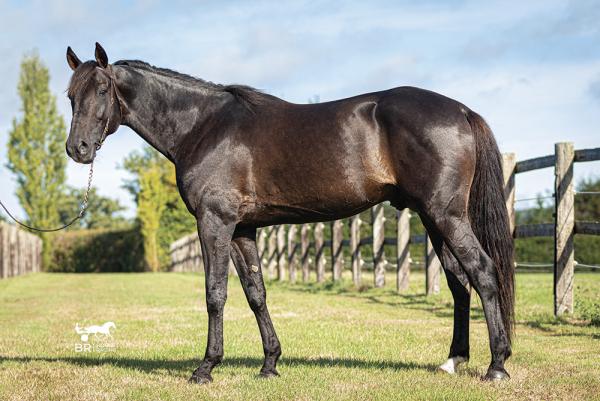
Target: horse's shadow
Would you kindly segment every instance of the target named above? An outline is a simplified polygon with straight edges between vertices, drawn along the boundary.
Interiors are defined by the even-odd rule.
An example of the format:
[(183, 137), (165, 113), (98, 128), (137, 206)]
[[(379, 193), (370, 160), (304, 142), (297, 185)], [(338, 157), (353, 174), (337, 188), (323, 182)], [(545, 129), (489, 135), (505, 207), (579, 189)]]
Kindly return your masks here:
[[(155, 373), (167, 371), (190, 373), (201, 363), (201, 359), (183, 359), (179, 360), (159, 359), (145, 359), (109, 356), (102, 356), (97, 358), (85, 356), (52, 357), (0, 356), (0, 365), (4, 362), (15, 362), (26, 363), (39, 361), (44, 362), (63, 362), (81, 366), (93, 366), (110, 365), (121, 368), (137, 370), (149, 373)], [(433, 372), (437, 369), (436, 365), (413, 362), (364, 360), (351, 358), (321, 358), (287, 357), (280, 360), (278, 367), (282, 368), (300, 366), (323, 368), (336, 367), (366, 369), (413, 370), (421, 370)], [(223, 359), (222, 367), (233, 366), (243, 368), (252, 368), (258, 371), (262, 365), (263, 360), (255, 357), (232, 357)]]

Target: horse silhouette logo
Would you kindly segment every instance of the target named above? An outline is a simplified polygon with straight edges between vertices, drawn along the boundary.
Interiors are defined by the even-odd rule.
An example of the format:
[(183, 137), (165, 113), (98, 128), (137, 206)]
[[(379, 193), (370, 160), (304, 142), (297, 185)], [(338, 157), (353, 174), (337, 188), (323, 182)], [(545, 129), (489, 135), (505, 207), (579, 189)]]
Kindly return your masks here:
[(105, 323), (102, 325), (94, 325), (83, 328), (80, 327), (78, 322), (75, 327), (76, 332), (81, 338), (81, 342), (88, 342), (90, 335), (94, 335), (95, 338), (106, 340), (105, 339), (113, 338), (110, 329), (112, 328), (116, 329), (115, 323), (110, 321)]

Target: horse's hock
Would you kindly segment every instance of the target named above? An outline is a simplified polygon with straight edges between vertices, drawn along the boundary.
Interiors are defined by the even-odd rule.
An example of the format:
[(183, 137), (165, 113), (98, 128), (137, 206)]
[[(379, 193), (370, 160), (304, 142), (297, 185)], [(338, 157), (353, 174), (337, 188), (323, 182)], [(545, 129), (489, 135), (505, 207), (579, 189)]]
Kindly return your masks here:
[[(309, 282), (311, 270), (315, 272), (317, 282), (323, 282), (327, 263), (324, 250), (329, 249), (329, 264), (332, 280), (340, 280), (342, 271), (348, 266), (343, 250), (349, 255), (353, 280), (356, 286), (361, 286), (363, 266), (368, 265), (372, 266), (374, 286), (384, 286), (386, 266), (394, 266), (397, 274), (396, 287), (400, 292), (407, 289), (411, 266), (423, 265), (426, 273), (425, 292), (430, 295), (439, 292), (441, 265), (427, 237), (422, 235), (410, 235), (409, 223), (410, 213), (407, 209), (396, 213), (396, 237), (384, 237), (384, 224), (392, 224), (384, 216), (382, 206), (373, 207), (371, 214), (371, 236), (361, 238), (360, 227), (363, 223), (359, 215), (330, 223), (331, 239), (325, 240), (323, 223), (266, 227), (257, 231), (257, 246), (262, 266), (270, 279), (296, 281), (300, 269), (303, 282)], [(600, 223), (575, 220), (574, 201), (576, 194), (573, 185), (573, 171), (575, 162), (600, 161), (600, 148), (575, 150), (572, 143), (565, 142), (555, 144), (555, 154), (517, 162), (515, 153), (503, 154), (503, 167), (506, 201), (513, 238), (554, 237), (555, 253), (553, 264), (554, 278), (554, 304), (555, 314), (572, 313), (574, 301), (573, 294), (574, 271), (577, 264), (574, 251), (574, 238), (575, 234), (600, 235)], [(549, 223), (515, 226), (515, 176), (522, 173), (554, 166), (555, 174), (554, 190), (555, 212), (555, 222)], [(191, 234), (171, 243), (171, 271), (179, 272), (204, 271), (198, 234)], [(424, 244), (426, 257), (422, 262), (410, 258), (409, 244)], [(362, 257), (361, 248), (372, 247), (373, 261), (365, 261)], [(395, 257), (388, 260), (390, 247), (395, 247)], [(343, 238), (344, 226), (348, 226), (349, 239)], [(230, 271), (235, 272), (231, 263)]]

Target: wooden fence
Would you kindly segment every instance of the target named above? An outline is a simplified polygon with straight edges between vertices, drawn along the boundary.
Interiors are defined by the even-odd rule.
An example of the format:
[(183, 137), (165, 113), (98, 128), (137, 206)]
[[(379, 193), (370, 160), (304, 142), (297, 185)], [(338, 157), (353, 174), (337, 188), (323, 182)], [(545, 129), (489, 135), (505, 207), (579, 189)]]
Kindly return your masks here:
[[(170, 254), (171, 264), (169, 270), (173, 272), (203, 272), (203, 263), (200, 243), (197, 234), (193, 233), (185, 236), (177, 240), (170, 245)], [(229, 273), (235, 275), (237, 274), (232, 261), (230, 259)]]
[[(576, 192), (574, 188), (574, 163), (600, 160), (600, 148), (575, 150), (572, 142), (555, 143), (555, 154), (516, 162), (516, 157), (514, 153), (505, 154), (503, 158), (504, 164), (505, 190), (513, 234), (515, 238), (542, 237), (554, 237), (554, 259), (553, 263), (554, 281), (554, 315), (560, 315), (566, 312), (572, 313), (574, 304), (573, 294), (574, 282), (574, 270), (576, 265), (574, 247), (574, 238), (576, 234), (600, 235), (600, 225), (598, 221), (592, 222), (576, 221), (574, 208)], [(555, 207), (554, 222), (550, 223), (515, 226), (515, 175), (548, 167), (554, 167), (555, 173), (554, 191), (553, 195)], [(599, 195), (594, 193), (580, 195)]]
[[(300, 275), (303, 282), (310, 281), (310, 271), (316, 272), (316, 282), (323, 282), (328, 264), (331, 271), (332, 280), (339, 281), (346, 266), (343, 249), (348, 248), (354, 285), (361, 285), (364, 263), (361, 250), (367, 246), (371, 247), (373, 256), (372, 265), (373, 282), (376, 287), (384, 287), (386, 266), (395, 267), (397, 291), (407, 290), (411, 266), (418, 263), (411, 260), (409, 244), (422, 244), (425, 248), (425, 293), (432, 294), (439, 292), (440, 286), (441, 265), (426, 235), (410, 235), (409, 224), (410, 213), (407, 209), (397, 212), (394, 223), (396, 227), (396, 237), (384, 237), (385, 220), (383, 204), (371, 208), (371, 236), (361, 237), (360, 225), (364, 224), (359, 215), (346, 219), (330, 222), (331, 239), (326, 241), (324, 235), (325, 223), (294, 225), (281, 225), (259, 229), (257, 236), (257, 246), (262, 265), (270, 279), (289, 280), (294, 283)], [(550, 236), (555, 237), (554, 278), (554, 302), (556, 315), (573, 311), (574, 247), (573, 238), (575, 234), (600, 235), (600, 223), (575, 221), (574, 209), (573, 166), (575, 162), (600, 160), (600, 148), (579, 150), (575, 151), (572, 143), (559, 143), (555, 145), (555, 154), (517, 162), (514, 153), (503, 154), (505, 186), (511, 229), (515, 238)], [(515, 226), (515, 174), (553, 166), (555, 170), (555, 219), (554, 223)], [(171, 245), (171, 271), (198, 271), (203, 269), (199, 242), (195, 234), (180, 239)], [(350, 238), (343, 238), (344, 225), (349, 226)], [(326, 262), (325, 251), (328, 247), (331, 259)], [(389, 248), (394, 248), (395, 254), (391, 254)]]
[(42, 240), (38, 237), (8, 224), (0, 222), (0, 278), (4, 278), (16, 276), (32, 272), (37, 272), (41, 271)]

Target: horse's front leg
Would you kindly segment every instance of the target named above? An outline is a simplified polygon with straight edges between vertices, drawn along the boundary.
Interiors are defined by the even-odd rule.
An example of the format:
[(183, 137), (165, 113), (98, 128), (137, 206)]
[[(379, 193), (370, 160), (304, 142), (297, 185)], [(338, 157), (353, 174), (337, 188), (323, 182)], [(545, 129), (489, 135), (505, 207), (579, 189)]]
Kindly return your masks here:
[(223, 311), (227, 296), (228, 265), (230, 254), (230, 245), (235, 226), (235, 221), (228, 221), (223, 217), (227, 214), (207, 210), (200, 214), (198, 221), (198, 228), (204, 262), (205, 278), (206, 303), (209, 321), (208, 328), (208, 335), (205, 355), (201, 364), (193, 373), (189, 381), (195, 383), (207, 383), (212, 381), (211, 370), (223, 360)]
[(266, 291), (264, 285), (260, 262), (255, 240), (256, 236), (256, 229), (251, 229), (243, 231), (235, 231), (232, 243), (232, 256), (243, 288), (250, 307), (254, 313), (258, 324), (262, 340), (264, 353), (265, 357), (263, 366), (259, 374), (263, 377), (269, 377), (278, 376), (276, 365), (277, 361), (281, 354), (281, 350), (280, 343), (278, 339), (266, 305)]

